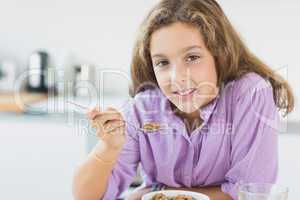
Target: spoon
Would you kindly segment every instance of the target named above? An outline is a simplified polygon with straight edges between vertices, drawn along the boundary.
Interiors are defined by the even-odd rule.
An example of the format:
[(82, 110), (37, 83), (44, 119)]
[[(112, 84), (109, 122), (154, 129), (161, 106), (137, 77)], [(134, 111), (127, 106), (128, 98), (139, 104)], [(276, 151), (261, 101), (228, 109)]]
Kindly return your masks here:
[[(125, 120), (121, 120), (125, 123), (126, 123), (134, 128), (139, 131), (144, 132), (142, 133), (148, 132), (152, 132), (160, 130), (168, 129), (167, 127), (163, 127), (159, 124), (157, 123), (153, 123), (149, 122), (144, 124), (143, 128), (139, 127), (138, 127), (135, 125)], [(67, 100), (67, 103), (69, 103), (78, 107), (85, 110), (86, 111), (90, 109), (88, 107), (78, 103), (71, 101)], [(117, 128), (114, 128), (108, 131), (109, 132), (113, 131), (114, 130), (119, 127), (115, 127)]]

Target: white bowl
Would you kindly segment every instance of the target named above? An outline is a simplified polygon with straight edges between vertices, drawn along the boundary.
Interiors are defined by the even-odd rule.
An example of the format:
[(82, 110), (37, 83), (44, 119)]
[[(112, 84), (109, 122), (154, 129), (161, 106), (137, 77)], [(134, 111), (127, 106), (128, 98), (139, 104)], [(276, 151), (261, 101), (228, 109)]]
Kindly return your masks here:
[(157, 191), (148, 193), (144, 195), (143, 194), (142, 200), (151, 200), (152, 197), (158, 193), (161, 193), (167, 196), (168, 197), (173, 197), (179, 195), (187, 195), (191, 196), (196, 200), (209, 200), (209, 197), (201, 193), (191, 192), (192, 191), (176, 190), (164, 190), (162, 191)]

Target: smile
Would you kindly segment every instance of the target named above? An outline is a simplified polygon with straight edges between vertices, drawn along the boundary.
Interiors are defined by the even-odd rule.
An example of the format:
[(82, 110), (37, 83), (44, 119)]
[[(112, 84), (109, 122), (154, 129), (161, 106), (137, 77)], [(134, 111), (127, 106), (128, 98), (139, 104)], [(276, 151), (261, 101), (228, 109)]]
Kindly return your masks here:
[(189, 89), (178, 91), (173, 92), (174, 94), (179, 95), (184, 97), (191, 96), (196, 90), (196, 88), (191, 88)]

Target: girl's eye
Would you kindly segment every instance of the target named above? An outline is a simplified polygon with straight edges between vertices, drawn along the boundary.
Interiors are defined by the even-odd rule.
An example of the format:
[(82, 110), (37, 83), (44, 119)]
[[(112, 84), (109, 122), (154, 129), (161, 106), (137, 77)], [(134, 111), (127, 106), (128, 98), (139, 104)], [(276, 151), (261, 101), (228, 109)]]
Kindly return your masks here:
[(165, 60), (163, 60), (158, 62), (154, 65), (157, 67), (161, 67), (160, 68), (165, 66), (169, 64), (169, 62)]
[(192, 55), (190, 56), (188, 56), (187, 61), (188, 62), (192, 62), (200, 58), (200, 56)]

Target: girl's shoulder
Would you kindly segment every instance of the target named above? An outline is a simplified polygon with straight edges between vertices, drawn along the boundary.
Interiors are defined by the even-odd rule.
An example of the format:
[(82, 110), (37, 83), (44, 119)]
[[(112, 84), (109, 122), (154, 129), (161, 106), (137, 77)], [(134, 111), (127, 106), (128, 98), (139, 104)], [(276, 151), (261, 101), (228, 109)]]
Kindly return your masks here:
[(245, 74), (241, 77), (230, 82), (226, 84), (225, 89), (225, 90), (231, 94), (228, 95), (232, 96), (234, 100), (237, 100), (241, 98), (249, 95), (253, 95), (255, 92), (262, 91), (267, 91), (272, 90), (272, 86), (268, 80), (264, 78), (260, 75), (254, 72), (250, 72), (246, 74)]
[(160, 104), (166, 100), (166, 98), (163, 94), (161, 90), (157, 87), (154, 88), (148, 89), (147, 89), (140, 92), (136, 94), (134, 98), (134, 102), (140, 106), (144, 107), (144, 108), (156, 106), (160, 105)]
[(141, 91), (135, 95), (133, 99), (131, 99), (131, 104), (127, 107), (128, 111), (134, 112), (136, 116), (137, 116), (142, 119), (143, 118), (148, 118), (152, 116), (156, 116), (161, 113), (165, 112), (168, 107), (168, 104), (167, 99), (159, 88), (153, 88), (149, 89), (148, 89)]
[(134, 99), (141, 101), (142, 100), (148, 99), (150, 98), (151, 100), (156, 99), (160, 99), (163, 95), (162, 91), (157, 87), (151, 87), (153, 88), (149, 88), (141, 91), (137, 93), (134, 97)]

